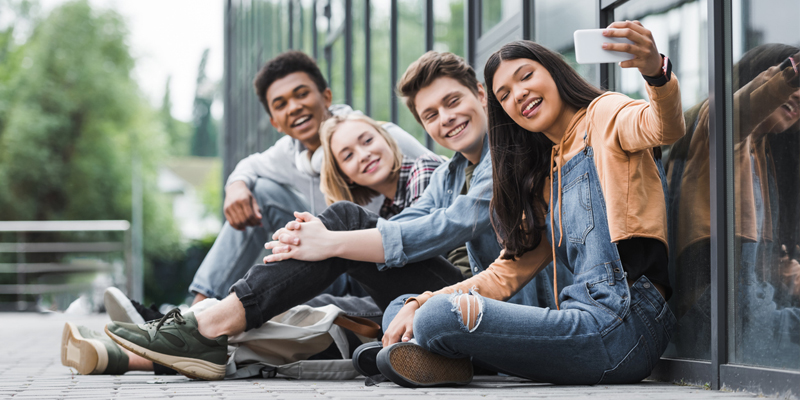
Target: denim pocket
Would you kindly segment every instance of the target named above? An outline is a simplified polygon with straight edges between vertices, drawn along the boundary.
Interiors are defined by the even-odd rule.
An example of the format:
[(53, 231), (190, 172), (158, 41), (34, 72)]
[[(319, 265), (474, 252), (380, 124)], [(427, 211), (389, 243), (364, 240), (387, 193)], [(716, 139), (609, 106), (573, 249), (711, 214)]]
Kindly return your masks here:
[(563, 209), (561, 215), (564, 220), (568, 238), (570, 242), (583, 244), (589, 232), (593, 229), (594, 225), (589, 180), (589, 173), (585, 173), (562, 188), (562, 203)]
[(598, 383), (611, 384), (634, 383), (639, 382), (649, 376), (653, 367), (650, 360), (650, 353), (645, 336), (640, 336), (639, 340), (620, 362), (611, 369), (604, 371), (603, 375)]

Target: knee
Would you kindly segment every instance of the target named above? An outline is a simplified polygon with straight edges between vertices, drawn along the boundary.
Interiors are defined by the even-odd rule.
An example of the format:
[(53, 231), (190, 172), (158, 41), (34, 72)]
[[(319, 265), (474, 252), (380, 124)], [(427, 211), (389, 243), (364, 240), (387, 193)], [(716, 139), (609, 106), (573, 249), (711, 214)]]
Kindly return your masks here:
[(271, 179), (267, 178), (258, 178), (256, 181), (252, 191), (253, 194), (260, 203), (271, 194), (281, 191), (286, 189), (280, 184)]
[(477, 329), (482, 319), (484, 303), (483, 298), (473, 293), (456, 293), (448, 295), (440, 295), (432, 297), (416, 312), (414, 333), (416, 337), (427, 338), (449, 331), (472, 332)]
[(360, 211), (360, 206), (352, 202), (346, 201), (339, 201), (330, 205), (324, 212), (324, 214), (332, 214), (337, 216), (342, 219), (347, 219), (346, 217), (349, 215), (354, 215)]

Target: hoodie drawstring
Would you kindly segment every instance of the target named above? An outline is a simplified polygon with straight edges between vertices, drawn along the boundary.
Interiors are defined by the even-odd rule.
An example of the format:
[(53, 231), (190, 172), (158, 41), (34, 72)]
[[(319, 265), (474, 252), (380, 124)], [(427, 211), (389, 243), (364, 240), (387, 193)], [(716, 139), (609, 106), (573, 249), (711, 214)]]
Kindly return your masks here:
[[(555, 230), (553, 223), (553, 211), (552, 207), (553, 199), (553, 190), (550, 191), (550, 209), (551, 243), (553, 262), (553, 287), (556, 307), (558, 311), (560, 308), (558, 299), (557, 280), (557, 265), (556, 248), (561, 246), (563, 237), (562, 214), (561, 206), (562, 202), (561, 196), (562, 198), (561, 166), (563, 163), (563, 153), (562, 148), (565, 135), (563, 135), (559, 147), (559, 163), (554, 165), (557, 170), (558, 188), (558, 195), (557, 199), (558, 203), (559, 237), (558, 246), (556, 246), (554, 238)], [(552, 168), (554, 164), (556, 148), (554, 145), (551, 149), (550, 166)], [(552, 182), (554, 175), (554, 171), (550, 170), (551, 182)]]

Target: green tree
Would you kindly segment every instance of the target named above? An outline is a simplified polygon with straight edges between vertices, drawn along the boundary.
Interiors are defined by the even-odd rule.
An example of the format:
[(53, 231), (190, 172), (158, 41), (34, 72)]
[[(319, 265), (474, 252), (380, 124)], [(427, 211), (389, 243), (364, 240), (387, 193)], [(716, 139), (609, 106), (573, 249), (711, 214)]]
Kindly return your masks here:
[(171, 110), (172, 108), (170, 82), (171, 84), (171, 76), (167, 78), (165, 86), (165, 92), (159, 112), (160, 119), (169, 142), (169, 154), (175, 156), (185, 156), (190, 154), (190, 145), (191, 125), (185, 122), (175, 119), (172, 115)]
[(121, 17), (113, 11), (92, 9), (86, 0), (64, 3), (34, 26), (31, 36), (18, 50), (18, 56), (0, 59), (0, 79), (4, 88), (0, 95), (0, 166), (0, 185), (3, 189), (0, 199), (0, 220), (58, 220), (131, 219), (131, 176), (132, 154), (138, 154), (142, 164), (144, 224), (144, 250), (146, 259), (174, 255), (179, 248), (177, 232), (173, 225), (168, 202), (156, 191), (156, 173), (159, 160), (168, 148), (166, 135), (156, 113), (142, 96), (131, 76), (134, 61), (126, 44), (128, 31)]

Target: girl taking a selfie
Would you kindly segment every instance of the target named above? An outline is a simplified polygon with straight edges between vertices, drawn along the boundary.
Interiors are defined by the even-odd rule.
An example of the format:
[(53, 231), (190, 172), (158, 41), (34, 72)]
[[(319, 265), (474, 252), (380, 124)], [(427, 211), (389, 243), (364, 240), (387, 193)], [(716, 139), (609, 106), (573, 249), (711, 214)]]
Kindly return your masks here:
[[(603, 44), (604, 49), (629, 53), (634, 58), (620, 63), (621, 68), (637, 68), (647, 82), (649, 102), (598, 89), (583, 79), (556, 53), (528, 40), (509, 43), (491, 56), (485, 66), (494, 186), (493, 223), (504, 251), (488, 270), (456, 285), (404, 299), (403, 307), (386, 310), (384, 323), (389, 322), (377, 360), (381, 372), (395, 383), (411, 387), (469, 383), (472, 378), (472, 363), (508, 374), (556, 384), (634, 383), (648, 377), (667, 345), (676, 320), (666, 303), (671, 293), (667, 269), (667, 236), (666, 187), (658, 146), (672, 144), (685, 133), (678, 83), (665, 56), (659, 54), (650, 31), (635, 20), (611, 24), (604, 35), (629, 38), (634, 44)], [(574, 273), (574, 282), (560, 291), (556, 309), (515, 305), (504, 302), (551, 262), (567, 266)]]

